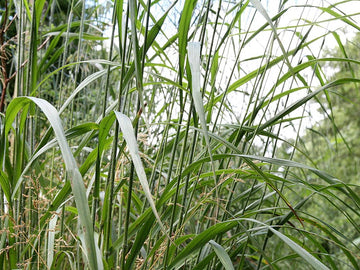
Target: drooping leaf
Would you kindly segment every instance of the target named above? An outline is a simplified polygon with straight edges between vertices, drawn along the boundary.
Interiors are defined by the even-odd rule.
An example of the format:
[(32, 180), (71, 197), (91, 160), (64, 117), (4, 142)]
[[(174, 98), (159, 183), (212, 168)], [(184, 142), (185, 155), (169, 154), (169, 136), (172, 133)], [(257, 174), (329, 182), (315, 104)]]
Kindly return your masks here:
[(234, 267), (228, 254), (224, 248), (213, 240), (210, 240), (209, 243), (213, 248), (216, 254), (226, 270), (234, 270)]
[(115, 111), (115, 114), (122, 132), (131, 156), (137, 174), (145, 195), (154, 214), (164, 234), (167, 235), (166, 230), (162, 222), (153, 199), (149, 186), (145, 171), (139, 153), (138, 146), (132, 124), (129, 118), (125, 115), (119, 112)]
[[(31, 97), (20, 97), (15, 99), (9, 104), (5, 121), (5, 130), (7, 134), (16, 115), (22, 106), (30, 102), (34, 102), (44, 113), (49, 121), (53, 129), (63, 157), (69, 179), (70, 179), (72, 190), (79, 213), (80, 222), (85, 233), (85, 241), (86, 247), (84, 249), (88, 259), (90, 269), (103, 269), (102, 261), (97, 261), (94, 236), (93, 231), (93, 227), (84, 184), (75, 159), (67, 142), (59, 115), (56, 109), (48, 102), (42, 99)], [(11, 195), (14, 197), (15, 193)]]

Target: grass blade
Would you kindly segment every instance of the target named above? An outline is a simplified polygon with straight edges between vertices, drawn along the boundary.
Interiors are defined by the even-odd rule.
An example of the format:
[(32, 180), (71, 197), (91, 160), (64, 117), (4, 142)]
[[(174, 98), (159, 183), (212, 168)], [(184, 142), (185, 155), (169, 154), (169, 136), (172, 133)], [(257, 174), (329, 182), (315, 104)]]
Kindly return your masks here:
[(119, 112), (115, 112), (115, 114), (127, 145), (137, 174), (145, 195), (156, 218), (164, 234), (167, 235), (166, 230), (161, 220), (158, 212), (155, 205), (148, 183), (145, 171), (140, 157), (137, 143), (132, 124), (129, 118), (125, 115)]
[(213, 240), (210, 240), (209, 243), (213, 248), (216, 254), (220, 260), (226, 270), (234, 270), (234, 268), (230, 258), (228, 254), (224, 248)]
[(66, 139), (59, 115), (56, 109), (49, 103), (45, 100), (33, 97), (20, 97), (13, 100), (9, 105), (6, 116), (6, 126), (5, 130), (9, 131), (11, 125), (17, 113), (22, 107), (28, 103), (33, 102), (43, 111), (50, 123), (53, 129), (59, 145), (66, 167), (67, 173), (70, 179), (75, 201), (79, 212), (80, 222), (85, 232), (85, 239), (86, 247), (85, 249), (90, 269), (103, 269), (102, 261), (97, 261), (93, 229), (90, 212), (86, 196), (86, 192), (82, 177), (80, 173), (75, 160)]
[(271, 227), (269, 227), (270, 231), (276, 235), (283, 241), (291, 248), (300, 256), (310, 264), (314, 269), (329, 270), (331, 270), (321, 262), (314, 257), (308, 252), (289, 238), (283, 234)]

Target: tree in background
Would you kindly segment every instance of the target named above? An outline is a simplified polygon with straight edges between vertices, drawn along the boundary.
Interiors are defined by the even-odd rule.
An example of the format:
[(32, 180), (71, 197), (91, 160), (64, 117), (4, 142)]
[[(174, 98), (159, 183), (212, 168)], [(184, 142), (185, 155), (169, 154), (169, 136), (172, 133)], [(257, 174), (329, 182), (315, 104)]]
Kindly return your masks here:
[[(306, 156), (309, 165), (326, 172), (338, 179), (347, 186), (353, 188), (353, 192), (359, 192), (360, 139), (360, 119), (359, 115), (360, 107), (359, 82), (353, 82), (337, 86), (319, 95), (318, 100), (311, 103), (320, 105), (319, 111), (323, 118), (307, 129), (306, 133), (298, 139), (297, 148), (295, 152), (294, 161), (303, 162)], [(349, 197), (338, 191), (326, 193), (311, 193), (307, 188), (302, 191), (290, 195), (305, 198), (310, 194), (316, 198), (308, 201), (303, 210), (309, 211), (320, 221), (332, 225), (340, 231), (338, 237), (343, 238), (358, 245), (359, 241), (359, 230), (354, 230), (354, 225), (359, 223), (360, 219), (354, 212), (357, 202), (352, 201)], [(359, 74), (360, 68), (356, 61), (359, 57), (360, 35), (357, 34), (343, 45), (338, 35), (334, 33), (340, 47), (331, 50), (327, 49), (323, 54), (325, 58), (331, 60), (324, 65), (322, 72), (327, 73), (333, 73), (331, 80), (347, 78), (355, 78)], [(337, 242), (325, 241), (321, 244), (328, 251), (338, 255), (339, 250)], [(319, 191), (324, 188), (320, 180), (312, 175), (306, 175), (307, 181)], [(295, 142), (291, 139), (291, 144), (283, 144), (280, 151), (288, 159), (292, 152), (292, 146)], [(339, 215), (340, 210), (344, 215)]]
[[(358, 83), (350, 83), (344, 85), (338, 86), (327, 92), (327, 95), (322, 95), (320, 100), (323, 106), (321, 110), (325, 120), (319, 122), (309, 130), (302, 140), (307, 153), (316, 167), (324, 170), (348, 183), (356, 183), (359, 176), (360, 146), (360, 120), (358, 113), (360, 109), (359, 100), (360, 96)], [(360, 69), (358, 65), (347, 61), (333, 61), (328, 63), (327, 72), (335, 72), (331, 79), (336, 79), (352, 77), (356, 77)], [(358, 59), (358, 52), (360, 45), (360, 35), (358, 34), (352, 39), (347, 41), (343, 47), (329, 51), (324, 55), (334, 58)]]

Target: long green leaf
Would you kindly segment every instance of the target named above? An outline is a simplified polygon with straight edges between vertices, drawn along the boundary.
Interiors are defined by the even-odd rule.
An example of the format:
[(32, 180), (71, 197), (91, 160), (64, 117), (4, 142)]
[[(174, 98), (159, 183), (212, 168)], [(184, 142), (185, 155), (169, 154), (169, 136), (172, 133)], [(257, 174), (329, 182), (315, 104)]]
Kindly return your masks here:
[(201, 72), (200, 68), (201, 64), (200, 54), (201, 44), (197, 42), (190, 42), (188, 45), (188, 58), (190, 66), (191, 71), (192, 87), (192, 94), (195, 107), (196, 111), (199, 116), (200, 122), (205, 139), (208, 152), (210, 157), (213, 174), (214, 180), (214, 184), (216, 187), (216, 178), (215, 167), (214, 162), (212, 156), (212, 151), (210, 145), (210, 141), (208, 133), (206, 118), (205, 113), (202, 96), (200, 88)]
[(60, 117), (56, 109), (48, 102), (42, 99), (31, 97), (20, 97), (15, 99), (9, 104), (6, 116), (5, 124), (6, 126), (5, 131), (9, 131), (11, 125), (16, 115), (23, 105), (33, 102), (43, 111), (50, 123), (53, 129), (59, 145), (65, 163), (68, 176), (70, 179), (72, 189), (77, 207), (79, 211), (80, 222), (85, 233), (85, 238), (86, 248), (84, 249), (88, 260), (90, 269), (103, 269), (102, 261), (97, 261), (93, 229), (90, 212), (86, 196), (86, 192), (82, 177), (80, 173), (75, 159), (66, 140)]
[(270, 231), (276, 235), (283, 241), (300, 256), (305, 260), (315, 269), (326, 270), (331, 270), (321, 262), (311, 255), (310, 253), (283, 234), (273, 228), (269, 226)]
[(140, 157), (137, 143), (135, 135), (132, 124), (129, 118), (125, 115), (119, 112), (115, 111), (115, 114), (127, 145), (137, 174), (145, 195), (156, 218), (164, 234), (167, 235), (166, 229), (165, 229), (155, 205), (149, 186), (144, 168)]
[(216, 254), (220, 260), (226, 270), (234, 270), (234, 267), (228, 254), (224, 248), (213, 240), (210, 240), (209, 243), (213, 248)]

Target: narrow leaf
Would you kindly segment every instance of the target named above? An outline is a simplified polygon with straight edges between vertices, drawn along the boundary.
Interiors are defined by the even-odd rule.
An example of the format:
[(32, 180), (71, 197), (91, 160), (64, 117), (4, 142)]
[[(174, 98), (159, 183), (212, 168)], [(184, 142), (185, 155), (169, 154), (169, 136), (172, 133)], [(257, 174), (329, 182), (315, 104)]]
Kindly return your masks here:
[(141, 185), (144, 191), (146, 197), (154, 214), (162, 229), (164, 234), (167, 235), (166, 230), (161, 220), (152, 197), (150, 189), (148, 183), (145, 171), (140, 157), (137, 143), (132, 124), (130, 119), (125, 115), (119, 112), (115, 111), (115, 114), (127, 145), (137, 174)]
[[(290, 70), (291, 72), (292, 70), (292, 68), (291, 64), (287, 56), (287, 54), (283, 45), (277, 33), (277, 31), (271, 19), (265, 9), (262, 5), (260, 1), (256, 0), (250, 0), (250, 1), (255, 7), (264, 17), (271, 27), (274, 34), (275, 39), (278, 41), (279, 45), (284, 57), (285, 57), (286, 64), (287, 64)], [(292, 71), (293, 74), (294, 76), (294, 74)]]
[(49, 231), (47, 239), (47, 252), (46, 250), (47, 256), (47, 265), (50, 270), (51, 268), (54, 257), (54, 252), (55, 238), (56, 230), (55, 232), (56, 225), (60, 211), (58, 210), (52, 217), (50, 220), (49, 225)]
[(9, 131), (11, 125), (17, 113), (22, 107), (28, 103), (33, 102), (44, 112), (51, 125), (58, 142), (65, 164), (68, 176), (69, 176), (73, 193), (74, 194), (75, 202), (79, 212), (80, 222), (85, 233), (85, 240), (86, 246), (85, 250), (89, 264), (90, 269), (103, 269), (102, 261), (97, 261), (92, 221), (91, 220), (90, 210), (88, 204), (85, 187), (75, 159), (68, 144), (67, 143), (65, 135), (58, 112), (50, 103), (45, 100), (33, 97), (20, 97), (13, 100), (9, 105), (7, 111), (5, 125), (5, 131)]
[(226, 270), (234, 270), (234, 268), (230, 258), (228, 254), (224, 248), (213, 240), (210, 240), (209, 243), (213, 248), (215, 252), (222, 264)]
[(215, 185), (215, 187), (217, 183), (216, 178), (215, 167), (210, 146), (210, 141), (208, 132), (207, 127), (207, 123), (203, 104), (202, 95), (200, 89), (200, 81), (201, 77), (200, 64), (200, 53), (201, 47), (199, 42), (190, 42), (188, 46), (188, 55), (189, 63), (191, 71), (192, 85), (192, 95), (196, 111), (199, 117), (202, 129), (205, 139), (208, 151), (210, 157)]
[(329, 268), (323, 264), (323, 263), (318, 260), (303, 248), (297, 244), (289, 238), (283, 234), (271, 227), (269, 227), (270, 231), (276, 235), (292, 249), (300, 256), (310, 264), (314, 269), (319, 270), (329, 270)]

